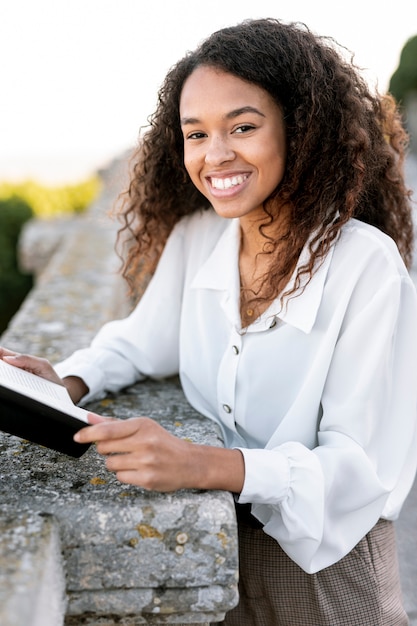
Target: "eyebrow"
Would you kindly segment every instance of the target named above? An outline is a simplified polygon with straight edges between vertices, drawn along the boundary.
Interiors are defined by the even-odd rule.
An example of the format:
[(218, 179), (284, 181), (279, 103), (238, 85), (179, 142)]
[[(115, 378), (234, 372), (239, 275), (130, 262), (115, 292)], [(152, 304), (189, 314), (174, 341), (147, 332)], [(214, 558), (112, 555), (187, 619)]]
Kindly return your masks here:
[[(233, 110), (228, 113), (224, 116), (224, 119), (233, 119), (242, 115), (246, 113), (253, 113), (265, 118), (266, 116), (260, 111), (255, 107), (247, 105), (249, 106), (244, 106)], [(201, 121), (197, 118), (189, 117), (185, 117), (180, 120), (182, 126), (197, 124)]]

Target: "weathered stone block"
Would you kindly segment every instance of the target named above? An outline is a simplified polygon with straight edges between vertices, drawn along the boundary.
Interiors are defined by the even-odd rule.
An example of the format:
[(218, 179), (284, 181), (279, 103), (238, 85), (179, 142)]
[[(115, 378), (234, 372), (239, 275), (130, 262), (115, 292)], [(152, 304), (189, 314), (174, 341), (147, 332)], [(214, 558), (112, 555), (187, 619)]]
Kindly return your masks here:
[[(78, 460), (4, 434), (0, 436), (0, 496), (5, 512), (12, 515), (18, 510), (25, 513), (47, 513), (54, 516), (59, 526), (66, 571), (66, 585), (68, 597), (68, 616), (115, 615), (145, 619), (145, 623), (176, 623), (193, 614), (203, 621), (218, 619), (237, 603), (237, 537), (233, 498), (228, 492), (181, 491), (171, 494), (159, 494), (119, 483), (105, 468), (104, 461), (92, 447)], [(218, 426), (199, 415), (187, 404), (177, 379), (158, 382), (149, 380), (138, 384), (115, 397), (91, 404), (89, 408), (100, 413), (123, 418), (145, 414), (157, 420), (172, 433), (208, 445), (222, 445)]]
[(59, 626), (64, 623), (65, 609), (65, 585), (63, 567), (57, 523), (52, 516), (30, 512), (17, 514), (12, 510), (9, 515), (2, 513), (0, 519), (0, 622), (1, 626)]
[[(204, 624), (220, 620), (237, 602), (238, 555), (235, 511), (232, 495), (225, 492), (182, 491), (172, 494), (160, 494), (121, 484), (106, 469), (103, 460), (92, 446), (80, 459), (74, 459), (0, 432), (0, 497), (5, 516), (50, 514), (57, 522), (66, 574), (67, 606), (66, 626), (102, 626), (150, 624)], [(107, 181), (101, 199), (87, 215), (77, 220), (78, 226), (67, 233), (2, 339), (2, 345), (18, 351), (45, 356), (55, 363), (79, 348), (88, 345), (97, 330), (108, 320), (125, 315), (130, 305), (117, 269), (120, 263), (114, 252), (115, 224), (104, 217), (114, 199), (115, 188)], [(115, 396), (90, 405), (91, 411), (126, 418), (136, 415), (146, 415), (155, 419), (176, 435), (189, 438), (198, 443), (221, 446), (220, 431), (214, 423), (198, 414), (188, 405), (177, 379), (162, 382), (145, 381)]]

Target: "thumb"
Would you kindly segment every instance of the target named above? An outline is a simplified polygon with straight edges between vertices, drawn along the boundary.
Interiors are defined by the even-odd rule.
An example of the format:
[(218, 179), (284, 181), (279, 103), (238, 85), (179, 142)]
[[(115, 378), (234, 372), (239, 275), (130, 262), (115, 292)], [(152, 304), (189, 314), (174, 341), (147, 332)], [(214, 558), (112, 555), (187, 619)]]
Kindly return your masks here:
[(118, 418), (108, 417), (104, 416), (90, 412), (89, 412), (87, 417), (90, 425), (98, 424), (103, 422), (116, 420)]
[(82, 428), (77, 432), (75, 433), (73, 438), (77, 442), (83, 442), (83, 437), (82, 433), (89, 430), (89, 427), (98, 424), (110, 421), (114, 421), (118, 418), (107, 417), (96, 414), (89, 411), (87, 417), (89, 425)]

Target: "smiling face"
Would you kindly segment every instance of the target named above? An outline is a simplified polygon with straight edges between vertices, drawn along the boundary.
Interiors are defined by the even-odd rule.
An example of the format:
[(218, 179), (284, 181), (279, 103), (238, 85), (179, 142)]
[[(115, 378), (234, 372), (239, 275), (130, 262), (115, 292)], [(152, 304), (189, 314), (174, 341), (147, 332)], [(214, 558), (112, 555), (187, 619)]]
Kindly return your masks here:
[(245, 81), (229, 73), (207, 66), (199, 66), (185, 81), (180, 100), (180, 111), (181, 125), (184, 138), (184, 164), (192, 181), (197, 188), (210, 202), (217, 213), (226, 218), (238, 217), (242, 220), (265, 217), (262, 206), (283, 178), (285, 167), (286, 148), (284, 123), (281, 109), (269, 94), (259, 86)]

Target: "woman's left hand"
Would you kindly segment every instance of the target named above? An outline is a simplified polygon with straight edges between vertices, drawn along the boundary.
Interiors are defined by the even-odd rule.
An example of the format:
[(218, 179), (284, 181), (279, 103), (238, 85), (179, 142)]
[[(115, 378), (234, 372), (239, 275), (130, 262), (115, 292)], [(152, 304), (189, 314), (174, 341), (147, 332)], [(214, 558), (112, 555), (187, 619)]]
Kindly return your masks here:
[(192, 484), (196, 469), (192, 467), (195, 460), (195, 445), (172, 435), (152, 419), (145, 417), (138, 417), (125, 420), (111, 419), (96, 415), (90, 414), (89, 418), (91, 426), (82, 429), (74, 437), (77, 442), (84, 443), (95, 442), (97, 451), (106, 457), (106, 465), (109, 470), (115, 473), (120, 482), (136, 485), (146, 489), (166, 492), (196, 486)]
[(245, 474), (244, 459), (240, 450), (197, 444), (179, 438), (169, 433), (155, 421), (146, 417), (137, 417), (126, 420), (105, 417), (89, 413), (90, 425), (78, 431), (74, 438), (79, 443), (96, 443), (97, 451), (106, 457), (106, 467), (115, 474), (120, 482), (139, 486), (148, 490), (167, 492), (188, 488), (207, 489), (219, 489), (239, 493), (243, 487)]

